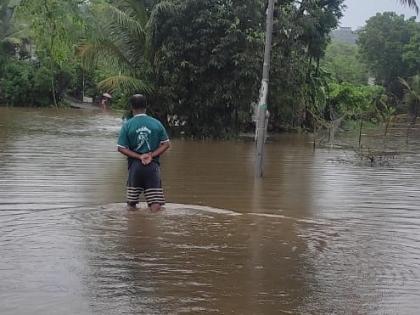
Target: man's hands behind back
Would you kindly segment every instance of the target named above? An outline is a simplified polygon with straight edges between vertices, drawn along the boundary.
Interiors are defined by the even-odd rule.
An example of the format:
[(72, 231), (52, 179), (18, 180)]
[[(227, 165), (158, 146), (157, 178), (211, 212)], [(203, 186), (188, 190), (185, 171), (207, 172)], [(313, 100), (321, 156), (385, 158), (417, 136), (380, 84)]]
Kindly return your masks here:
[(141, 154), (140, 159), (143, 165), (147, 165), (151, 163), (152, 159), (152, 154), (150, 153), (144, 153), (146, 154)]

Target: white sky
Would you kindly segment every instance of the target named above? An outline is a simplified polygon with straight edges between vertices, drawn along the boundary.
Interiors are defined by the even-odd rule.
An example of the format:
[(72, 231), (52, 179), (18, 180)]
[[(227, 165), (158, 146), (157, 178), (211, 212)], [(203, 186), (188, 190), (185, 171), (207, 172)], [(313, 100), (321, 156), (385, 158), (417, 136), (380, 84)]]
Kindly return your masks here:
[[(366, 20), (378, 12), (390, 11), (394, 11), (399, 14), (403, 14), (407, 17), (415, 16), (416, 15), (415, 11), (407, 7), (401, 5), (398, 0), (345, 0), (344, 3), (347, 7), (344, 12), (344, 16), (340, 22), (340, 26), (349, 26), (356, 29), (364, 25)], [(420, 4), (420, 1), (417, 2)]]

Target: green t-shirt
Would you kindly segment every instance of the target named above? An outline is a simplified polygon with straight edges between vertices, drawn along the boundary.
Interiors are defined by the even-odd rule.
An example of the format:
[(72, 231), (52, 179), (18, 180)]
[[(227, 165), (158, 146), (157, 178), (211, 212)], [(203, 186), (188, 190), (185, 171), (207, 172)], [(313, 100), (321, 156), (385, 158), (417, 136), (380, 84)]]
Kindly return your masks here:
[(120, 147), (127, 148), (141, 154), (151, 152), (155, 150), (164, 142), (169, 141), (167, 133), (163, 125), (157, 120), (145, 114), (139, 114), (128, 120), (124, 124), (121, 129), (118, 141), (118, 146)]

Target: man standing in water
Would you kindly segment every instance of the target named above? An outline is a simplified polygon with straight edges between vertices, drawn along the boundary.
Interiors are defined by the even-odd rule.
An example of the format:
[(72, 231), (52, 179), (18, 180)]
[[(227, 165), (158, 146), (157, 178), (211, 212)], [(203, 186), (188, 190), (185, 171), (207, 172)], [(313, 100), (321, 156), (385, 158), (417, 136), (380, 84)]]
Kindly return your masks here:
[(146, 97), (140, 94), (135, 94), (130, 99), (130, 103), (134, 117), (128, 120), (121, 129), (118, 141), (118, 151), (128, 157), (128, 169), (129, 171), (127, 185), (127, 204), (130, 209), (136, 209), (136, 206), (139, 202), (140, 194), (144, 193), (147, 204), (152, 212), (159, 211), (165, 202), (163, 191), (161, 185), (159, 157), (169, 148), (170, 144), (166, 131), (162, 124), (157, 120), (147, 115), (146, 110), (147, 106)]

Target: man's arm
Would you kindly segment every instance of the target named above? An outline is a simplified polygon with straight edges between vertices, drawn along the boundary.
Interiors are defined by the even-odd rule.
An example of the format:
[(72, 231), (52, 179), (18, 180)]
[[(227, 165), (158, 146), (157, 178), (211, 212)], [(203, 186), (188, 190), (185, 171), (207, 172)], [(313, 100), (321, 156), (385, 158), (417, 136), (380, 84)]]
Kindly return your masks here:
[(160, 156), (168, 150), (170, 146), (170, 141), (168, 136), (166, 130), (163, 125), (159, 122), (160, 127), (159, 134), (160, 142), (161, 140), (160, 145), (155, 151), (151, 152), (151, 158), (159, 157)]
[(118, 146), (118, 152), (119, 152), (127, 156), (128, 157), (140, 160), (142, 160), (142, 156), (144, 155), (135, 152), (127, 148), (120, 146)]
[(151, 152), (151, 156), (152, 158), (160, 156), (169, 149), (170, 145), (170, 141), (168, 140), (169, 141), (162, 142), (158, 149), (154, 150), (156, 151)]
[(150, 163), (154, 157), (157, 157), (161, 155), (166, 151), (168, 150), (170, 146), (170, 142), (166, 141), (161, 144), (159, 148), (152, 152), (151, 152), (144, 154), (140, 154), (133, 151), (127, 148), (122, 147), (120, 146), (118, 147), (118, 151), (128, 157), (136, 159), (141, 160), (144, 165), (146, 165)]
[(145, 165), (149, 164), (154, 159), (152, 158), (157, 157), (161, 155), (166, 151), (169, 149), (170, 145), (169, 139), (168, 141), (162, 142), (159, 148), (152, 152), (147, 153), (142, 155), (142, 163)]

